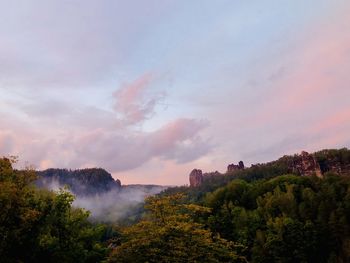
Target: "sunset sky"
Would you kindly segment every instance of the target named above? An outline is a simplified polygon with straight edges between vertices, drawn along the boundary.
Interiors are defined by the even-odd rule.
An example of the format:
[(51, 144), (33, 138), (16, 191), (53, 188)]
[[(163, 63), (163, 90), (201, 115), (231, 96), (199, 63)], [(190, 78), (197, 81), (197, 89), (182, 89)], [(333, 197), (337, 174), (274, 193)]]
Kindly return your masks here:
[(125, 184), (133, 183), (175, 185), (188, 184), (188, 174), (194, 167), (206, 171), (225, 171), (228, 164), (243, 160), (246, 165), (273, 160), (283, 155), (326, 148), (350, 147), (350, 0), (275, 0), (229, 1), (105, 0), (0, 0), (0, 156), (16, 155), (20, 158), (19, 166), (33, 165), (36, 169), (102, 167)]

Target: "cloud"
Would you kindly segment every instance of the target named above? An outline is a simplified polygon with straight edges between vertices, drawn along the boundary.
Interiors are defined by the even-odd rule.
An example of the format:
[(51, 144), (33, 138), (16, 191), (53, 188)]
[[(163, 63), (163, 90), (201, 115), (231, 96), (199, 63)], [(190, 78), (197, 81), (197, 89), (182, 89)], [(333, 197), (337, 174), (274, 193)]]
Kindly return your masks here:
[(16, 106), (30, 119), (32, 123), (36, 123), (40, 126), (45, 126), (47, 130), (61, 130), (64, 128), (65, 131), (80, 130), (82, 129), (93, 130), (97, 128), (110, 129), (118, 127), (120, 128), (122, 124), (116, 117), (115, 112), (92, 106), (77, 104), (73, 101), (68, 101), (52, 99), (45, 100), (26, 103)]
[(124, 85), (113, 94), (115, 99), (114, 109), (120, 118), (123, 123), (127, 125), (136, 124), (142, 122), (151, 117), (154, 112), (155, 107), (160, 100), (164, 98), (165, 93), (147, 94), (147, 90), (149, 87), (154, 77), (150, 74), (145, 74), (131, 83)]
[(89, 164), (100, 165), (112, 172), (117, 172), (124, 171), (136, 168), (151, 160), (153, 158), (160, 158), (166, 160), (174, 160), (178, 162), (184, 163), (192, 161), (208, 153), (212, 147), (211, 143), (201, 138), (198, 134), (208, 125), (206, 122), (193, 119), (177, 119), (153, 132), (140, 132), (124, 134), (120, 134), (99, 130), (85, 134), (72, 142), (76, 151), (76, 157), (72, 159), (71, 165), (86, 166)]
[(75, 114), (76, 108), (73, 104), (67, 103), (61, 100), (55, 99), (44, 99), (37, 101), (24, 103), (23, 105), (18, 105), (23, 113), (30, 117), (34, 119), (41, 119), (39, 120), (47, 119), (51, 120), (57, 119), (57, 120), (65, 118), (71, 116)]
[(149, 74), (144, 74), (135, 80), (121, 87), (111, 96), (115, 101), (111, 111), (81, 104), (76, 105), (67, 100), (50, 99), (35, 101), (13, 101), (11, 105), (16, 106), (18, 113), (3, 114), (0, 130), (8, 129), (6, 133), (0, 134), (0, 140), (1, 152), (15, 155), (41, 169), (52, 167), (72, 168), (95, 167), (102, 167), (112, 172), (119, 172), (137, 168), (154, 159), (166, 161), (171, 160), (177, 163), (187, 163), (197, 159), (208, 153), (214, 147), (209, 140), (202, 137), (201, 133), (209, 125), (208, 121), (186, 118), (176, 118), (165, 123), (152, 131), (143, 131), (141, 127), (135, 127), (136, 124), (141, 124), (149, 119), (154, 115), (157, 104), (165, 95), (160, 92), (152, 93), (151, 90), (154, 78)]
[(324, 107), (332, 104), (334, 110), (337, 108), (336, 102), (341, 105), (347, 105), (349, 108), (349, 101), (344, 99), (350, 95), (347, 83), (349, 83), (350, 79), (347, 69), (350, 67), (350, 35), (347, 31), (350, 20), (347, 15), (350, 8), (348, 4), (343, 10), (339, 11), (330, 18), (325, 19), (325, 25), (320, 26), (319, 21), (317, 25), (309, 25), (307, 29), (308, 35), (302, 37), (295, 41), (294, 48), (287, 49), (287, 53), (279, 57), (279, 62), (284, 64), (285, 72), (277, 79), (272, 82), (269, 82), (264, 107), (256, 118), (262, 122), (275, 121), (283, 114), (298, 115), (317, 112), (322, 114), (320, 106)]
[[(218, 150), (213, 154), (225, 156), (226, 163), (230, 161), (229, 156), (251, 163), (268, 161), (286, 154), (305, 150), (312, 151), (324, 148), (349, 147), (349, 127), (350, 91), (349, 87), (350, 79), (349, 71), (350, 65), (350, 38), (349, 29), (350, 21), (348, 16), (350, 5), (345, 4), (335, 5), (320, 16), (315, 16), (301, 27), (292, 26), (293, 31), (285, 31), (280, 35), (275, 35), (274, 42), (270, 41), (268, 46), (261, 46), (256, 48), (253, 63), (249, 63), (247, 53), (245, 57), (247, 62), (242, 64), (243, 70), (245, 64), (249, 64), (249, 70), (242, 71), (242, 76), (226, 74), (224, 79), (228, 83), (222, 85), (221, 93), (215, 89), (211, 90), (221, 98), (221, 104), (211, 108), (204, 102), (205, 114), (212, 124), (208, 130), (211, 134), (215, 134), (215, 140), (219, 143)], [(203, 92), (207, 98), (212, 99), (216, 96), (210, 96)]]
[(273, 158), (277, 158), (285, 154), (293, 154), (305, 150), (311, 152), (326, 148), (336, 148), (349, 147), (350, 143), (349, 135), (350, 125), (350, 113), (349, 109), (344, 109), (326, 116), (325, 116), (316, 122), (307, 125), (298, 129), (292, 133), (285, 133), (280, 138), (276, 137), (276, 139), (267, 143), (258, 145), (254, 150), (250, 149), (241, 153), (244, 159), (245, 158), (253, 159), (263, 161), (269, 161)]
[[(175, 160), (179, 163), (185, 163), (192, 161), (205, 154), (209, 152), (214, 145), (208, 140), (204, 141), (198, 134), (203, 129), (209, 126), (208, 122), (203, 120), (187, 119), (179, 119), (172, 122), (152, 134), (152, 141), (154, 141), (154, 148), (155, 152), (162, 153), (159, 156), (169, 160)], [(175, 149), (174, 151), (170, 151), (167, 149)]]
[[(127, 171), (141, 166), (154, 158), (161, 160), (172, 160), (178, 163), (187, 163), (197, 159), (207, 154), (213, 147), (209, 140), (204, 139), (199, 135), (209, 124), (204, 121), (192, 119), (177, 119), (152, 132), (132, 131), (130, 130), (116, 131), (100, 128), (85, 131), (81, 129), (66, 131), (61, 130), (59, 134), (55, 135), (50, 133), (48, 135), (44, 129), (38, 133), (29, 133), (9, 127), (9, 133), (0, 134), (0, 153), (3, 155), (18, 155), (20, 159), (41, 169), (45, 169), (49, 167), (75, 168), (92, 167), (102, 167), (113, 173), (116, 172)], [(11, 136), (13, 132), (17, 136)]]

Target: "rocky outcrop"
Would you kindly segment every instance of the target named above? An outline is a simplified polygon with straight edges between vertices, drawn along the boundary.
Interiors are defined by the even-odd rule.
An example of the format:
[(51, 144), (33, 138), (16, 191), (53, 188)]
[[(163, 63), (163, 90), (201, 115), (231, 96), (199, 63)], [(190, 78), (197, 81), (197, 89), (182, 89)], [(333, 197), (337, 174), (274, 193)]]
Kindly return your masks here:
[(346, 148), (345, 148), (337, 150), (333, 149), (328, 149), (320, 151), (315, 153), (315, 156), (320, 166), (322, 173), (326, 173), (328, 172), (336, 174), (350, 175), (350, 151)]
[(190, 183), (190, 187), (196, 187), (202, 184), (203, 180), (203, 177), (202, 170), (198, 169), (194, 169), (190, 174), (189, 179)]
[(227, 173), (239, 170), (243, 170), (245, 167), (243, 161), (239, 161), (238, 165), (234, 164), (229, 164), (227, 168), (227, 172), (229, 172)]
[(110, 173), (100, 168), (88, 168), (86, 169), (73, 170), (63, 169), (49, 169), (42, 171), (37, 171), (38, 178), (36, 182), (37, 186), (46, 188), (50, 189), (54, 189), (62, 187), (66, 185), (74, 194), (82, 196), (85, 195), (93, 195), (105, 192), (112, 190), (118, 190), (121, 188), (121, 184), (120, 180), (114, 180)]
[(309, 153), (305, 151), (302, 151), (300, 155), (295, 155), (293, 159), (293, 162), (290, 168), (292, 173), (299, 174), (303, 176), (308, 176), (315, 175), (322, 178), (322, 174), (320, 166), (316, 159), (314, 155)]
[[(214, 172), (202, 173), (202, 170), (198, 169), (193, 169), (189, 175), (190, 187), (197, 187), (201, 185), (204, 181), (206, 181), (210, 180), (215, 177), (221, 176), (224, 175), (217, 171)], [(236, 165), (237, 164), (232, 164), (228, 165), (227, 170), (227, 172), (231, 172), (235, 171), (242, 170), (245, 168), (243, 161), (241, 161)]]
[(234, 171), (240, 171), (246, 168), (241, 160), (238, 164), (232, 164), (228, 165), (226, 174), (222, 174), (218, 172), (204, 173), (201, 170), (195, 169), (190, 173), (190, 185), (193, 187), (201, 185), (203, 182), (207, 184), (214, 183), (217, 177), (233, 176), (232, 179), (236, 176), (245, 176), (250, 180), (254, 180), (273, 177), (281, 175), (290, 174), (305, 176), (311, 176), (315, 175), (322, 178), (325, 174), (330, 173), (346, 176), (350, 176), (350, 150), (346, 148), (340, 149), (328, 149), (316, 152), (311, 154), (303, 150), (300, 154), (290, 155), (286, 155), (278, 159), (278, 160), (266, 163), (257, 163), (246, 169), (246, 173), (242, 174)]

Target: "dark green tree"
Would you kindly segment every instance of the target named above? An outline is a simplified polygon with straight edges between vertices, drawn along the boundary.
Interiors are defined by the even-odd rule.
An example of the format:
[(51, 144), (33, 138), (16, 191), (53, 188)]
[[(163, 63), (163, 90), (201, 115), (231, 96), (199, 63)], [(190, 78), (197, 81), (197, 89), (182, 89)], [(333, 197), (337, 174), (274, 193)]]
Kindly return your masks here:
[(105, 227), (91, 224), (88, 220), (89, 212), (82, 209), (71, 208), (74, 198), (69, 192), (62, 190), (58, 193), (37, 189), (32, 182), (36, 179), (35, 171), (31, 170), (17, 171), (12, 168), (12, 160), (4, 158), (0, 160), (0, 254), (1, 262), (96, 262), (102, 260), (106, 255), (108, 251), (106, 247), (101, 241), (103, 235), (105, 231)]

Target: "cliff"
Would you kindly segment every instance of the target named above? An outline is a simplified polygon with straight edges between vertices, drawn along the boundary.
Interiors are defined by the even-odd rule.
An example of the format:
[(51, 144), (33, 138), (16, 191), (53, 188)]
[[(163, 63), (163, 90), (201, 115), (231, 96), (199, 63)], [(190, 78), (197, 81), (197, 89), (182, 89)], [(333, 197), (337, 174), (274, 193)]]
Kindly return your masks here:
[(238, 165), (234, 164), (229, 164), (227, 168), (227, 171), (228, 173), (231, 172), (244, 169), (245, 167), (243, 161), (239, 161)]
[(308, 176), (315, 175), (319, 177), (322, 177), (322, 172), (320, 168), (320, 166), (316, 159), (314, 154), (310, 154), (306, 151), (302, 151), (301, 154), (295, 155), (293, 156), (292, 161), (289, 165), (289, 167), (290, 173), (302, 175), (300, 176)]
[(51, 189), (56, 189), (63, 186), (67, 185), (74, 194), (79, 195), (92, 195), (113, 190), (118, 190), (121, 188), (121, 184), (120, 180), (114, 180), (112, 176), (108, 172), (103, 169), (99, 168), (91, 168), (87, 169), (74, 170), (60, 169), (49, 169), (42, 171), (37, 171), (38, 179), (36, 184), (40, 187)]

